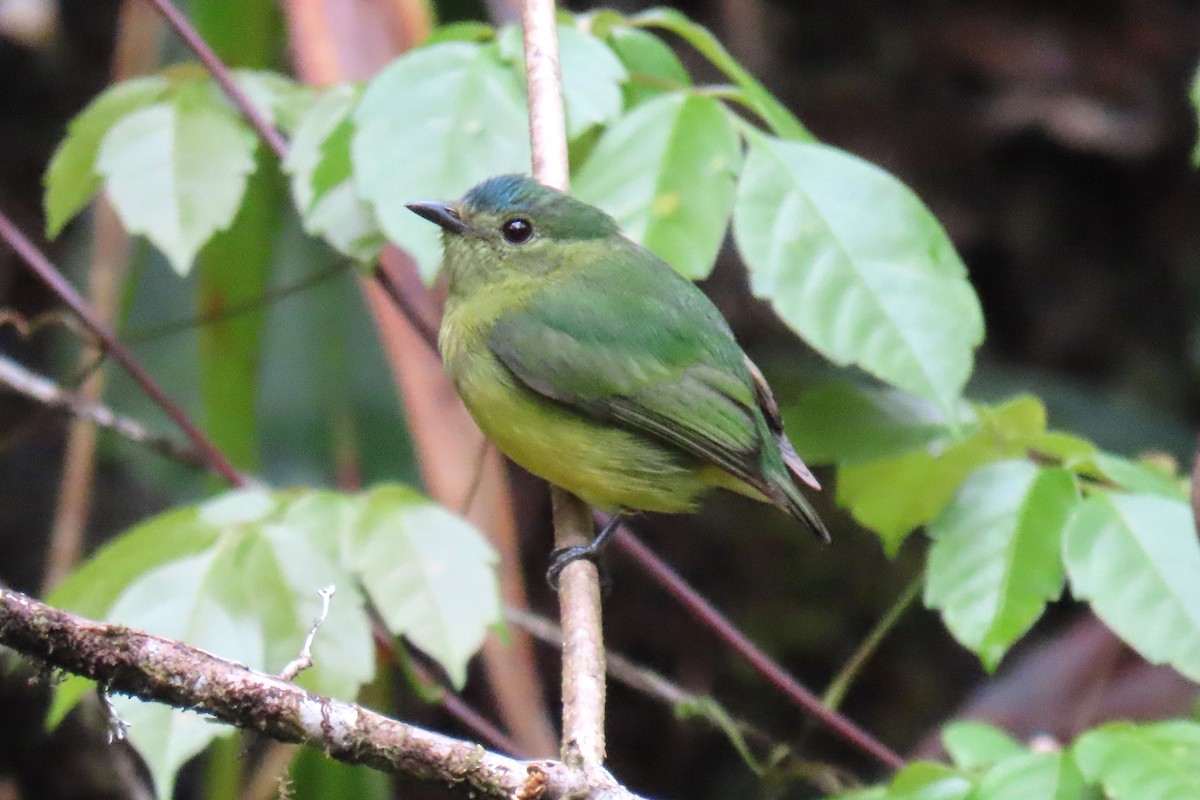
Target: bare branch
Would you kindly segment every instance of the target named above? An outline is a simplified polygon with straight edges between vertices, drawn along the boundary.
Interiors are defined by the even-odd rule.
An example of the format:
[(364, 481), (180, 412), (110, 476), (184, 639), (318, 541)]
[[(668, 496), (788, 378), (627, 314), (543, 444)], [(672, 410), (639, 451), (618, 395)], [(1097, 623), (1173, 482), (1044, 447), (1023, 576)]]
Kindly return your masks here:
[(243, 486), (246, 480), (209, 438), (166, 393), (133, 355), (117, 338), (111, 329), (94, 314), (80, 295), (53, 265), (16, 226), (7, 216), (0, 212), (0, 237), (20, 256), (43, 283), (62, 301), (67, 305), (101, 343), (103, 347), (129, 374), (149, 397), (166, 412), (188, 437), (212, 469), (234, 486)]
[(205, 467), (204, 459), (194, 450), (186, 447), (172, 439), (149, 431), (139, 421), (118, 414), (103, 404), (88, 402), (76, 394), (65, 390), (49, 379), (27, 369), (18, 363), (0, 354), (0, 382), (26, 397), (51, 408), (61, 410), (113, 431), (127, 439), (146, 446), (174, 460), (196, 467)]
[(0, 644), (51, 666), (98, 681), (110, 691), (205, 714), (237, 727), (255, 731), (279, 741), (314, 745), (338, 760), (452, 785), (465, 785), (478, 795), (509, 800), (640, 800), (611, 779), (584, 783), (581, 773), (556, 761), (518, 761), (487, 751), (483, 747), (399, 722), (359, 706), (310, 693), (281, 678), (253, 670), (181, 643), (125, 627), (91, 621), (51, 607), (18, 592), (0, 588)]

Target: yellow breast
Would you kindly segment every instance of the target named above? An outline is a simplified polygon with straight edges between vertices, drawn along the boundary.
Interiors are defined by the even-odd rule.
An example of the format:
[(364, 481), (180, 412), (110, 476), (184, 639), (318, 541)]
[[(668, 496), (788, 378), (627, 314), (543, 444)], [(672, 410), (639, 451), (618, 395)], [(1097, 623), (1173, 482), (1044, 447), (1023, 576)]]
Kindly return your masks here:
[(467, 301), (449, 304), (439, 339), (445, 365), (457, 390), (480, 428), (507, 456), (527, 470), (575, 494), (589, 504), (608, 511), (637, 510), (680, 512), (695, 510), (698, 495), (707, 488), (699, 463), (679, 451), (638, 434), (582, 415), (567, 406), (543, 397), (526, 388), (488, 349), (486, 339), (488, 308)]

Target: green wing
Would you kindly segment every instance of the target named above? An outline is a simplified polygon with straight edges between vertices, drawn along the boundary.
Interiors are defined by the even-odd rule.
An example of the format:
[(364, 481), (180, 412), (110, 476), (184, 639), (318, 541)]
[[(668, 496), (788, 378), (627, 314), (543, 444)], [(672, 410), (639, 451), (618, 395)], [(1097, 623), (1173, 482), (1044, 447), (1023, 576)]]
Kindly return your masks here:
[(489, 336), (487, 345), (499, 360), (528, 388), (598, 419), (621, 424), (711, 462), (758, 488), (767, 484), (762, 471), (764, 438), (770, 436), (741, 350), (720, 313), (694, 285), (646, 252), (628, 244), (606, 259), (553, 282), (522, 309), (501, 315)]

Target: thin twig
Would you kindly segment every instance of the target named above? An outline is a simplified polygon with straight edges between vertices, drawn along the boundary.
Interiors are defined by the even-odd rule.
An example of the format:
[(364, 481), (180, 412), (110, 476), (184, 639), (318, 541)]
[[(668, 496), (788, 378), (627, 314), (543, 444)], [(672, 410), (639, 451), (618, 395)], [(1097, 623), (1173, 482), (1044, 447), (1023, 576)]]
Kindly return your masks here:
[(193, 467), (204, 467), (205, 463), (197, 451), (180, 444), (173, 439), (150, 432), (140, 422), (128, 417), (119, 415), (103, 404), (88, 402), (74, 393), (66, 391), (51, 380), (27, 369), (18, 363), (0, 354), (0, 382), (17, 392), (45, 406), (65, 411), (80, 419), (85, 419), (98, 426), (109, 429), (129, 440), (147, 446), (165, 456)]
[(317, 591), (322, 601), (321, 611), (313, 623), (304, 641), (299, 655), (286, 665), (278, 676), (285, 681), (294, 681), (299, 674), (313, 666), (312, 648), (315, 637), (319, 629), (328, 617), (332, 598), (336, 591), (336, 587), (332, 584)]
[(305, 742), (344, 762), (454, 785), (464, 783), (483, 796), (517, 800), (534, 797), (543, 800), (584, 797), (609, 800), (638, 800), (613, 782), (598, 792), (581, 781), (579, 772), (555, 761), (522, 762), (487, 751), (479, 745), (438, 734), (393, 720), (362, 707), (307, 692), (293, 684), (173, 640), (124, 627), (91, 621), (51, 607), (20, 593), (0, 588), (0, 644), (49, 665), (94, 680), (115, 692), (194, 711), (284, 742)]
[(239, 111), (258, 132), (263, 140), (282, 162), (286, 159), (289, 147), (287, 141), (260, 110), (253, 103), (237, 83), (229, 69), (219, 58), (177, 8), (167, 0), (149, 0), (210, 72)]
[(619, 526), (614, 540), (618, 547), (645, 570), (653, 575), (658, 582), (707, 627), (714, 631), (726, 644), (743, 656), (757, 672), (795, 703), (819, 719), (841, 737), (892, 770), (898, 770), (907, 764), (904, 759), (870, 734), (842, 715), (825, 706), (817, 696), (798, 682), (752, 642), (679, 576), (662, 562), (624, 526)]
[(98, 319), (76, 291), (46, 257), (20, 231), (4, 213), (0, 211), (0, 236), (26, 263), (42, 282), (74, 312), (109, 353), (134, 379), (148, 396), (179, 426), (213, 470), (235, 487), (245, 486), (245, 479), (206, 435), (166, 393), (104, 322)]
[(919, 573), (911, 581), (902, 593), (875, 625), (831, 682), (822, 697), (823, 704), (831, 709), (838, 709), (849, 687), (857, 676), (863, 666), (905, 612), (919, 595), (924, 582), (924, 573)]

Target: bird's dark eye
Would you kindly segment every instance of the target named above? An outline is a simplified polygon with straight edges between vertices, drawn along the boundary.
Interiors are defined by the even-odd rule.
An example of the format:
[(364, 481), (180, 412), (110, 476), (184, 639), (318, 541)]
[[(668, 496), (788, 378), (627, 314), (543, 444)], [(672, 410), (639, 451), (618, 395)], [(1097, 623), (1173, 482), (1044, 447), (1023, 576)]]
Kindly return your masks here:
[(505, 239), (508, 243), (515, 245), (519, 245), (528, 241), (533, 236), (533, 226), (527, 219), (521, 218), (516, 218), (506, 221), (502, 226), (502, 232)]

